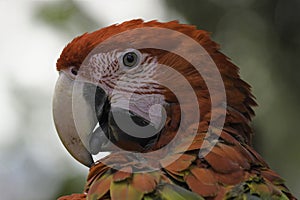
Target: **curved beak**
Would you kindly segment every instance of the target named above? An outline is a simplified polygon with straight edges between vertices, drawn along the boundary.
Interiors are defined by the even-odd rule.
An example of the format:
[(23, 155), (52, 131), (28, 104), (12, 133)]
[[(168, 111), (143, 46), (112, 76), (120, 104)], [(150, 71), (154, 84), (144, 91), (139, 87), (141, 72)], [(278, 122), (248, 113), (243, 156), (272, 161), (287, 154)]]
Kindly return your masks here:
[[(63, 144), (70, 154), (78, 161), (86, 166), (90, 167), (94, 162), (90, 152), (88, 151), (88, 147), (86, 144), (88, 136), (93, 130), (97, 123), (97, 119), (93, 114), (89, 114), (89, 111), (93, 108), (85, 101), (83, 96), (76, 96), (76, 105), (80, 104), (80, 111), (82, 111), (78, 120), (80, 120), (80, 127), (78, 127), (77, 123), (74, 119), (74, 114), (73, 110), (74, 104), (74, 100), (73, 89), (75, 81), (71, 79), (63, 72), (61, 72), (56, 84), (54, 96), (53, 101), (53, 114), (55, 126), (61, 140)], [(82, 85), (85, 83), (81, 83)]]

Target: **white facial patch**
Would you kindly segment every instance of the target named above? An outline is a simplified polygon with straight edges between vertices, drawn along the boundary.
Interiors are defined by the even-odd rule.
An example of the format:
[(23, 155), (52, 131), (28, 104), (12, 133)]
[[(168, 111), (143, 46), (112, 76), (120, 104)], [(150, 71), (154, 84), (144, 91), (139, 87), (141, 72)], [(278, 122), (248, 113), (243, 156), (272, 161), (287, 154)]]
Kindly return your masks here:
[[(136, 66), (131, 68), (127, 67), (122, 64), (122, 57), (125, 53), (131, 51), (128, 48), (126, 51), (122, 52), (116, 50), (111, 52), (95, 54), (90, 59), (86, 68), (89, 72), (92, 82), (98, 83), (98, 86), (105, 90), (109, 97), (110, 103), (112, 108), (121, 108), (132, 112), (142, 117), (147, 120), (153, 125), (158, 128), (164, 119), (162, 116), (165, 112), (163, 107), (165, 103), (158, 81), (156, 78), (157, 69), (159, 65), (157, 60), (155, 57), (151, 57), (149, 54), (137, 53), (139, 57), (139, 64)], [(137, 50), (131, 50), (136, 53)]]

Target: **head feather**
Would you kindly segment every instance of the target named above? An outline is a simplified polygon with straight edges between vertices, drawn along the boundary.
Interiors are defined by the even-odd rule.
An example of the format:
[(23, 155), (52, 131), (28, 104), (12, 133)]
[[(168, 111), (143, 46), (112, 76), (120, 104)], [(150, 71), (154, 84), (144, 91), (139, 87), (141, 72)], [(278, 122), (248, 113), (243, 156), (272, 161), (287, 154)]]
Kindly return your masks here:
[[(238, 130), (238, 134), (236, 135), (232, 133), (240, 142), (251, 143), (252, 131), (249, 124), (254, 113), (252, 106), (255, 106), (256, 104), (250, 91), (250, 87), (247, 83), (240, 79), (238, 67), (233, 64), (226, 56), (219, 51), (220, 48), (218, 44), (211, 40), (209, 31), (199, 30), (194, 26), (179, 23), (178, 21), (172, 21), (164, 23), (153, 21), (145, 22), (140, 19), (125, 22), (121, 24), (106, 27), (91, 33), (86, 33), (78, 37), (77, 37), (66, 46), (57, 62), (57, 70), (61, 70), (68, 67), (73, 66), (79, 68), (80, 66), (91, 51), (98, 45), (107, 39), (122, 32), (138, 28), (153, 27), (165, 28), (183, 33), (198, 42), (207, 52), (213, 60), (221, 74), (225, 86), (227, 99), (227, 115), (225, 125), (225, 129), (229, 130), (233, 129)], [(202, 79), (195, 75), (188, 62), (171, 53), (149, 49), (147, 53), (156, 54), (160, 63), (166, 63), (185, 75), (191, 83), (193, 87), (197, 91), (197, 95), (199, 99), (201, 112), (201, 119), (205, 120), (209, 119), (210, 113), (210, 108), (209, 93)], [(162, 42), (152, 36), (151, 43)], [(172, 102), (172, 95), (166, 94), (166, 99)], [(136, 38), (136, 42), (146, 37), (144, 36), (140, 38)], [(120, 41), (120, 43), (127, 41), (124, 37), (124, 41)]]

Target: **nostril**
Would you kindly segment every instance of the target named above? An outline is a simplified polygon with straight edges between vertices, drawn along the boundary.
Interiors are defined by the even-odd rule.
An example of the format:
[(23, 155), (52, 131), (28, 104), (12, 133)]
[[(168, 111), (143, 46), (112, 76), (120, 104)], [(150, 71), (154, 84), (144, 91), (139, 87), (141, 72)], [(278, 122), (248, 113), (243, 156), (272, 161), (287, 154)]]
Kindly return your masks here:
[(78, 72), (78, 69), (74, 67), (71, 68), (71, 73), (75, 76), (77, 76)]

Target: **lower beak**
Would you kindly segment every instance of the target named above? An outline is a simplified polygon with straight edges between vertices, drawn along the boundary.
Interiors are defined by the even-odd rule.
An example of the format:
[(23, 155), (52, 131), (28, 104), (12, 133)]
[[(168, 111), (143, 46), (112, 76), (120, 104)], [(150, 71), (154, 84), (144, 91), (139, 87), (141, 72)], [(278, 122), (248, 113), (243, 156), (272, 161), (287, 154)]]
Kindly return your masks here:
[[(96, 116), (93, 114), (91, 105), (87, 103), (83, 96), (81, 95), (74, 94), (74, 89), (75, 81), (66, 76), (63, 72), (61, 72), (56, 84), (54, 96), (53, 101), (53, 116), (56, 129), (63, 144), (70, 154), (78, 161), (86, 166), (90, 167), (93, 163), (93, 159), (90, 152), (88, 150), (87, 142), (88, 134), (92, 132), (97, 122)], [(78, 86), (84, 85), (84, 83), (78, 83)], [(74, 108), (76, 105), (76, 112), (74, 112)], [(77, 81), (76, 86), (77, 88)]]

